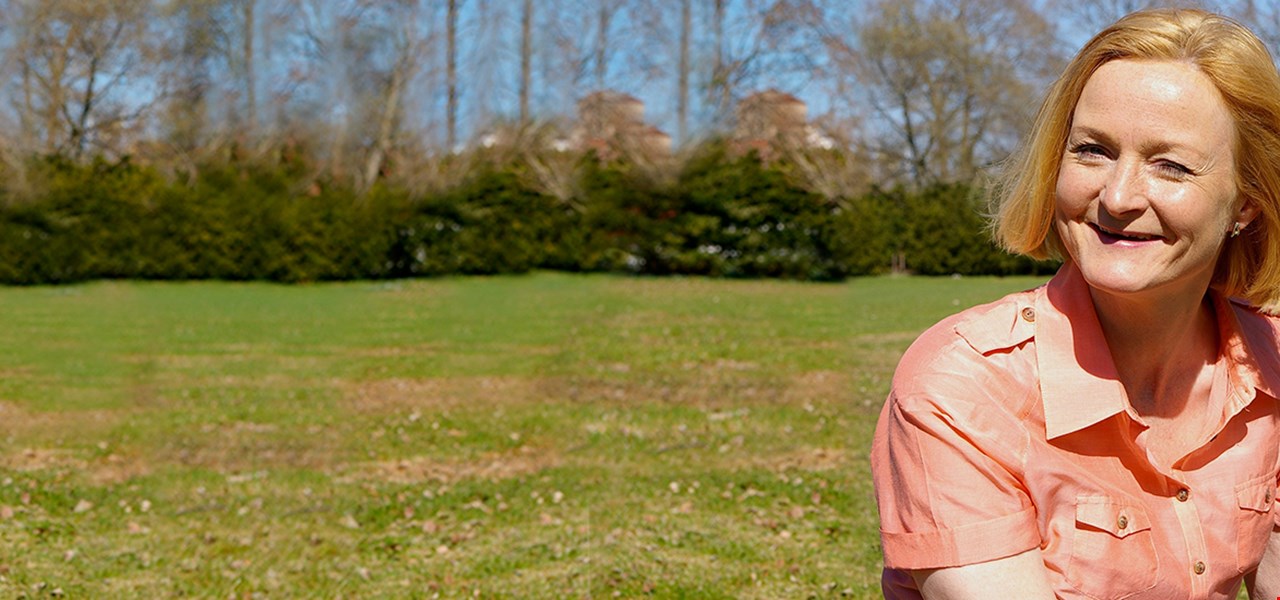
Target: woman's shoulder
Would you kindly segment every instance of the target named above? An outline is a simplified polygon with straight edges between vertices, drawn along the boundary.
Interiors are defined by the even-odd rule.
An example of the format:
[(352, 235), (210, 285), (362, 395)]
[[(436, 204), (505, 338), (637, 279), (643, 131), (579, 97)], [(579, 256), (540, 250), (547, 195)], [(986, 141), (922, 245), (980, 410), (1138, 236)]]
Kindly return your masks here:
[(1031, 290), (1010, 294), (996, 301), (972, 307), (943, 319), (927, 329), (907, 348), (896, 369), (893, 382), (894, 394), (900, 397), (917, 393), (936, 394), (939, 388), (960, 388), (974, 391), (1028, 378), (1034, 368), (1034, 357), (1022, 350), (1034, 334), (1036, 297), (1044, 290), (1042, 286)]
[(1280, 316), (1269, 312), (1264, 312), (1257, 307), (1243, 300), (1233, 298), (1228, 301), (1239, 334), (1244, 342), (1244, 347), (1266, 379), (1280, 386)]
[(1270, 311), (1261, 309), (1244, 299), (1236, 297), (1226, 298), (1227, 303), (1232, 309), (1242, 327), (1262, 327), (1280, 330), (1280, 314), (1276, 314), (1280, 308), (1274, 308)]

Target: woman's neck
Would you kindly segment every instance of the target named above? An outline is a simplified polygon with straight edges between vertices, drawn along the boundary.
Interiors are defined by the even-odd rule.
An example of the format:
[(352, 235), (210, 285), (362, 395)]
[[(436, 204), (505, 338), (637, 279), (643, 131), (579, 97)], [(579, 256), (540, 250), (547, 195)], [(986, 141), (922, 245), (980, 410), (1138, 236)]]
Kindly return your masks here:
[(1205, 289), (1198, 293), (1178, 293), (1156, 298), (1135, 298), (1092, 291), (1093, 302), (1103, 334), (1107, 340), (1117, 372), (1129, 395), (1131, 406), (1140, 413), (1168, 416), (1182, 412), (1199, 375), (1217, 362), (1218, 350), (1217, 325), (1213, 307)]

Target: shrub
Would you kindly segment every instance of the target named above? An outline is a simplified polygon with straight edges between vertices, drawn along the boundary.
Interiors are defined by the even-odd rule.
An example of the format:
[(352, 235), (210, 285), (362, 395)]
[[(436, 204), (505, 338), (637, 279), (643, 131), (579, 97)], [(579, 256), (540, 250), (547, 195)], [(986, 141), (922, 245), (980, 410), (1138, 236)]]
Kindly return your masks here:
[(785, 164), (764, 165), (754, 156), (730, 157), (723, 142), (706, 143), (671, 183), (659, 183), (621, 162), (604, 163), (589, 155), (578, 165), (580, 195), (567, 201), (536, 192), (522, 182), (520, 163), (484, 163), (452, 189), (422, 196), (382, 183), (362, 195), (340, 182), (313, 179), (292, 164), (204, 164), (192, 182), (167, 181), (154, 170), (123, 161), (77, 164), (54, 157), (35, 162), (30, 169), (34, 198), (0, 202), (0, 282), (18, 284), (61, 283), (100, 278), (272, 280), (286, 282), (470, 274), (520, 273), (533, 269), (830, 280), (889, 271), (899, 256), (908, 270), (925, 275), (1046, 272), (1054, 266), (1004, 254), (988, 240), (972, 189), (963, 185), (936, 186), (913, 194), (902, 189), (874, 190), (861, 197), (829, 201), (789, 183)]
[(512, 172), (486, 168), (456, 188), (441, 195), (425, 199), (400, 227), (395, 256), (405, 275), (486, 274), (526, 272), (540, 265), (552, 252), (557, 228), (563, 225), (567, 217), (553, 200), (522, 187)]

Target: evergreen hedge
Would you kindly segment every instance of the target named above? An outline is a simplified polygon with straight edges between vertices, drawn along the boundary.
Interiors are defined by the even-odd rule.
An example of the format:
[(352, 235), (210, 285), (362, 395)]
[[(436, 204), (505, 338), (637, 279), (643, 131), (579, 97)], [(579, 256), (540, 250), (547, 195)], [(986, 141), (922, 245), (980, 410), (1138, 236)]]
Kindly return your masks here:
[(77, 164), (54, 157), (37, 162), (28, 177), (37, 191), (21, 198), (0, 197), (0, 282), (10, 284), (63, 283), (102, 278), (263, 280), (289, 282), (525, 272), (533, 269), (830, 280), (889, 271), (898, 256), (912, 272), (931, 275), (1035, 273), (1054, 267), (1003, 253), (988, 241), (974, 192), (966, 185), (944, 185), (913, 193), (901, 189), (876, 190), (861, 197), (829, 201), (790, 184), (783, 165), (765, 166), (753, 156), (733, 158), (720, 145), (710, 144), (688, 163), (674, 183), (659, 185), (622, 163), (604, 164), (590, 156), (580, 164), (579, 197), (570, 202), (540, 194), (522, 182), (520, 164), (481, 166), (459, 185), (442, 193), (419, 196), (385, 184), (359, 195), (347, 185), (310, 178), (297, 166), (206, 165), (193, 181), (173, 181), (129, 161)]

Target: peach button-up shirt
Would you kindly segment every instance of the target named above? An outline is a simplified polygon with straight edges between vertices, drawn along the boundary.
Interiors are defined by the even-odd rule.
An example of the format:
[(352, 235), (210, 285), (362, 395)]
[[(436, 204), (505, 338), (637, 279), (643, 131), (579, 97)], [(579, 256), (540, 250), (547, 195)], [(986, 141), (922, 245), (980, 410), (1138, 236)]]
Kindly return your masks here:
[(877, 427), (871, 455), (884, 551), (883, 593), (890, 600), (920, 597), (907, 570), (959, 566), (988, 561), (1039, 548), (1057, 598), (1127, 598), (1132, 600), (1233, 599), (1244, 575), (1255, 569), (1280, 512), (1274, 508), (1280, 464), (1280, 418), (1276, 400), (1280, 387), (1279, 321), (1217, 294), (1213, 297), (1222, 355), (1211, 391), (1223, 411), (1211, 416), (1198, 447), (1168, 466), (1159, 464), (1144, 447), (1148, 428), (1128, 403), (1095, 314), (1086, 283), (1077, 269), (1068, 263), (1047, 285), (951, 316), (925, 332), (902, 358)]

